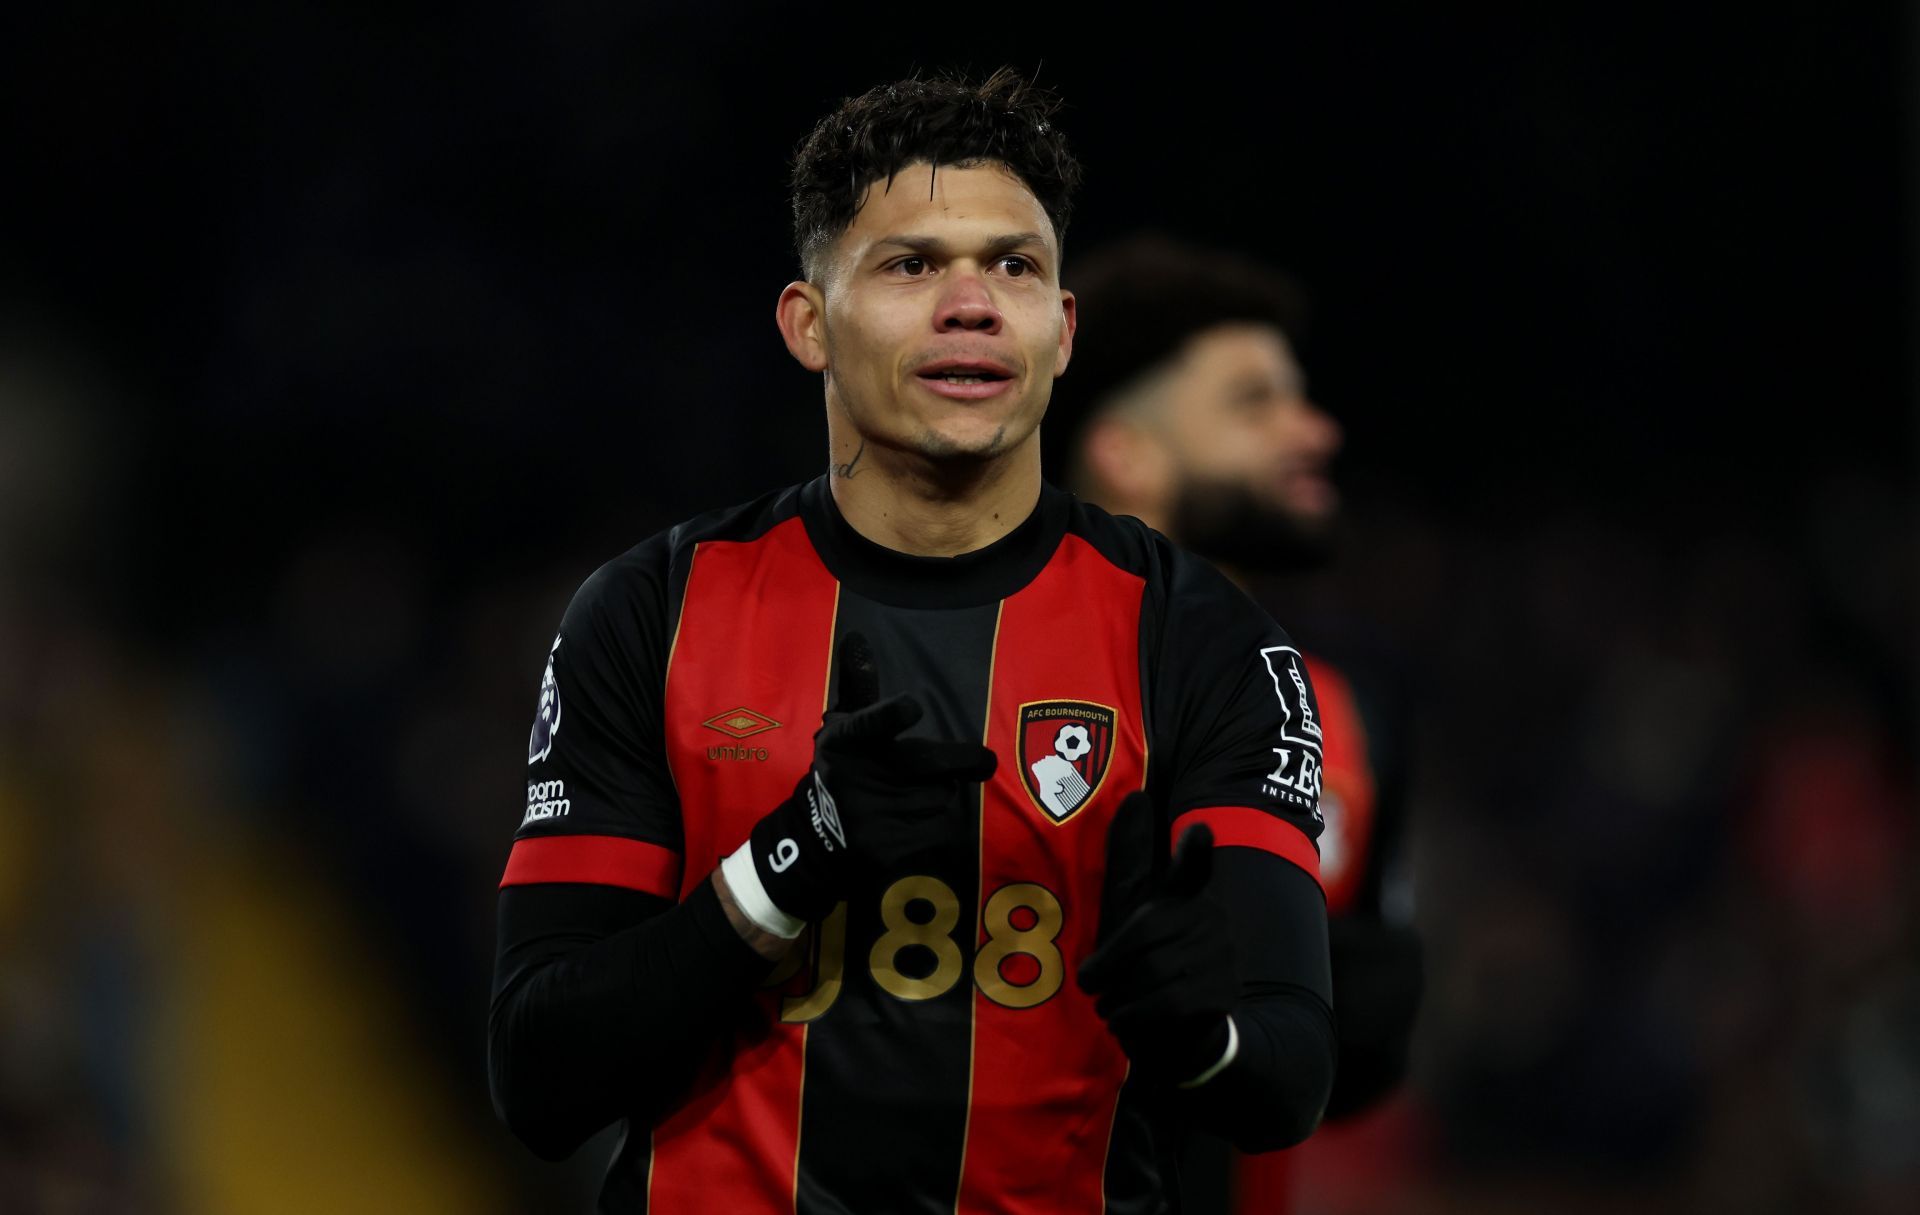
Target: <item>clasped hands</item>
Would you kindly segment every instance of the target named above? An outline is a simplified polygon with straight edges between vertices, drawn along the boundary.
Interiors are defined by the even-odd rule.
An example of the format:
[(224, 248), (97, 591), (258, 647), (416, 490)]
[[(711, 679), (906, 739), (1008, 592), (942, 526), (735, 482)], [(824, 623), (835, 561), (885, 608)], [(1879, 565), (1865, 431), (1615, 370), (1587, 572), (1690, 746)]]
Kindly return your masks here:
[[(748, 844), (753, 874), (766, 899), (793, 924), (819, 920), (846, 895), (862, 872), (885, 872), (924, 841), (967, 784), (987, 781), (998, 768), (995, 754), (979, 743), (903, 737), (924, 715), (924, 706), (908, 692), (880, 699), (881, 682), (870, 645), (861, 634), (849, 633), (838, 648), (839, 694), (815, 735), (814, 761), (790, 797), (756, 823)], [(1230, 1018), (1237, 985), (1228, 914), (1207, 892), (1212, 866), (1212, 834), (1203, 824), (1184, 832), (1169, 864), (1159, 864), (1161, 831), (1148, 794), (1138, 790), (1126, 796), (1109, 825), (1097, 949), (1078, 966), (1078, 981), (1138, 1072), (1155, 1083), (1189, 1086), (1209, 1078), (1233, 1058), (1236, 1031)]]

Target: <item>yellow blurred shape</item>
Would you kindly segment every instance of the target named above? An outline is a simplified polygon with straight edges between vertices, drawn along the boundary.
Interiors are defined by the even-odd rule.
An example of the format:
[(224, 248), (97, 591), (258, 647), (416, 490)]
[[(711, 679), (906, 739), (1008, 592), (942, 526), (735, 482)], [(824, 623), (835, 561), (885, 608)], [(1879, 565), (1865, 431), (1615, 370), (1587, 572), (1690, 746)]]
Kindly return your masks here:
[(359, 1215), (487, 1215), (504, 1210), (504, 1190), (489, 1169), (472, 1124), (490, 1111), (455, 1111), (434, 1068), (416, 1053), (397, 995), (371, 968), (365, 945), (356, 942), (341, 899), (287, 863), (264, 863), (262, 855), (232, 853), (205, 866), (180, 905), (175, 1022), (158, 1039), (176, 1050), (158, 1063), (179, 1106), (172, 1127), (181, 1209), (211, 1215), (298, 1215), (352, 1211)]

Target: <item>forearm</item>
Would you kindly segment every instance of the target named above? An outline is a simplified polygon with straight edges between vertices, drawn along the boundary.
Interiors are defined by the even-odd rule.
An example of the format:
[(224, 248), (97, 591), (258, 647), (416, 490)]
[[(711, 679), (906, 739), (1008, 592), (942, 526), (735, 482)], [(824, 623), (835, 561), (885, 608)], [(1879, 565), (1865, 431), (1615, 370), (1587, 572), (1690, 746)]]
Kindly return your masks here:
[(1307, 1138), (1318, 1124), (1333, 1084), (1336, 1049), (1331, 1013), (1317, 995), (1297, 988), (1283, 988), (1244, 998), (1232, 1014), (1239, 1044), (1233, 1062), (1198, 1088), (1176, 1090), (1176, 1098), (1194, 1124), (1223, 1138), (1244, 1152), (1261, 1152), (1291, 1146)]
[(1233, 1062), (1200, 1087), (1178, 1090), (1177, 1098), (1197, 1125), (1216, 1133), (1244, 1151), (1268, 1151), (1298, 1143), (1312, 1133), (1326, 1107), (1333, 1082), (1337, 1054), (1324, 899), (1308, 875), (1277, 856), (1245, 848), (1217, 849), (1211, 894), (1226, 906), (1234, 927), (1235, 951), (1241, 974), (1240, 995), (1232, 1014), (1239, 1043)]
[(626, 891), (580, 886), (515, 887), (501, 891), (497, 989), (489, 1023), (489, 1073), (497, 1113), (517, 1136), (544, 1159), (563, 1159), (600, 1128), (632, 1111), (657, 1108), (679, 1091), (713, 1042), (714, 1028), (766, 978), (771, 962), (741, 937), (709, 881), (677, 906)]

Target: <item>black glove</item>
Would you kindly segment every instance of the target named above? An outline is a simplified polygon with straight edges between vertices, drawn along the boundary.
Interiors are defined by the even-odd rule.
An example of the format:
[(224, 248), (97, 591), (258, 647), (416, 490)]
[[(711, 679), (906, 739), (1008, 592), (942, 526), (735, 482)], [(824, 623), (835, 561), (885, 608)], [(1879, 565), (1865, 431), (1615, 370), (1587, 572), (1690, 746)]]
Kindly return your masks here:
[(1211, 873), (1213, 838), (1209, 828), (1197, 824), (1182, 835), (1167, 873), (1156, 882), (1152, 876), (1159, 837), (1148, 795), (1137, 791), (1123, 802), (1109, 828), (1106, 878), (1103, 883), (1099, 948), (1077, 970), (1081, 988), (1096, 997), (1096, 1007), (1140, 1075), (1169, 1086), (1195, 1080), (1220, 1061), (1229, 1045), (1228, 1015), (1235, 1003), (1238, 983), (1227, 912), (1204, 891)]
[(880, 683), (870, 647), (862, 635), (849, 632), (838, 649), (839, 695), (815, 735), (814, 763), (787, 800), (763, 817), (751, 831), (751, 850), (755, 870), (769, 899), (781, 912), (806, 922), (822, 918), (845, 894), (857, 873), (885, 869), (912, 848), (925, 845), (929, 826), (954, 808), (962, 784), (987, 780), (998, 764), (993, 752), (981, 744), (898, 737), (923, 717), (923, 706), (908, 693), (878, 700)]

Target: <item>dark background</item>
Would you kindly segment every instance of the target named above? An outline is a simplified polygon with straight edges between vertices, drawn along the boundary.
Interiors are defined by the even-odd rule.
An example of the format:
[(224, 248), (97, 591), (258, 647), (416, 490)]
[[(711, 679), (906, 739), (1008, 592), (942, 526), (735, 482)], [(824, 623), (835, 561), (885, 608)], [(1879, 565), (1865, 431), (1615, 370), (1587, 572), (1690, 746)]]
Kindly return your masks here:
[(1316, 395), (1346, 426), (1351, 535), (1335, 571), (1274, 592), (1363, 646), (1408, 691), (1417, 910), (1434, 969), (1413, 1083), (1384, 1138), (1312, 1174), (1311, 1210), (1595, 1207), (1898, 1210), (1920, 1189), (1920, 973), (1914, 966), (1914, 429), (1920, 23), (1903, 7), (1690, 6), (1683, 12), (1564, 5), (1478, 15), (1339, 5), (1261, 17), (1053, 18), (1035, 10), (825, 15), (788, 6), (477, 5), (449, 13), (418, 6), (42, 6), (0, 23), (0, 886), (0, 1188), (56, 1210), (551, 1210), (590, 1183), (591, 1166), (540, 1166), (492, 1123), (481, 1060), (494, 886), (517, 815), (519, 755), (553, 622), (586, 573), (663, 524), (818, 472), (824, 447), (818, 388), (778, 343), (771, 305), (793, 270), (783, 172), (794, 142), (839, 97), (913, 70), (1017, 64), (1065, 95), (1061, 118), (1088, 172), (1066, 259), (1146, 225), (1243, 252), (1298, 273), (1316, 301), (1304, 354)]

